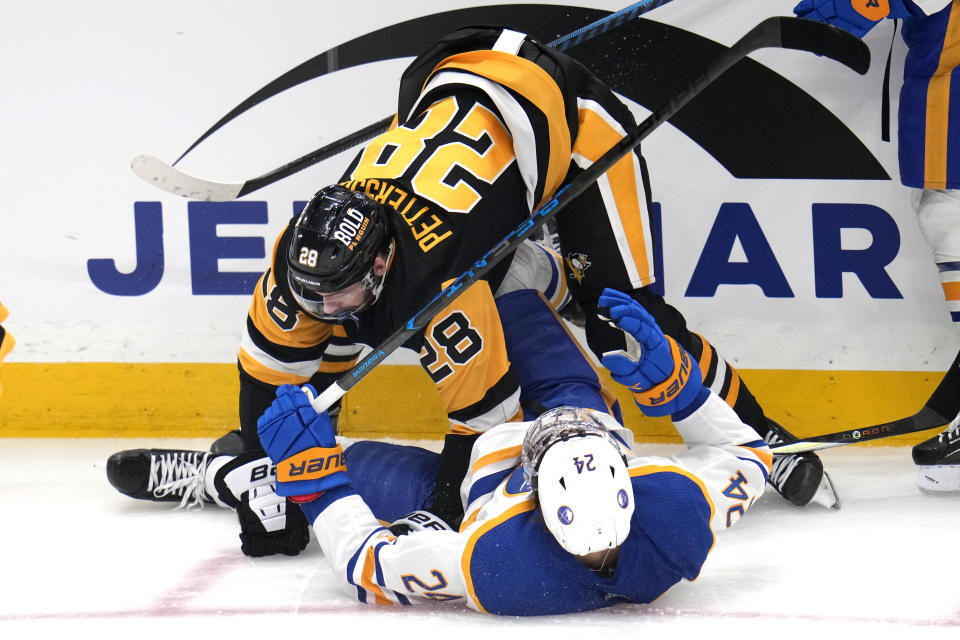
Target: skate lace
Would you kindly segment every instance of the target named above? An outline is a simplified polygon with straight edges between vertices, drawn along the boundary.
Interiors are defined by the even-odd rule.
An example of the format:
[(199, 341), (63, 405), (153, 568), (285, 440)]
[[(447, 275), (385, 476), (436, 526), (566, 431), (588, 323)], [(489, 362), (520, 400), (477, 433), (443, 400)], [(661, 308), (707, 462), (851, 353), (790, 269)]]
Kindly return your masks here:
[(960, 440), (960, 415), (958, 415), (944, 431), (938, 435), (939, 444), (951, 444), (955, 441)]
[[(769, 481), (779, 489), (782, 489), (783, 485), (801, 459), (798, 454), (783, 454), (781, 455), (774, 455), (772, 467), (769, 477)], [(770, 445), (774, 445), (785, 441), (784, 439), (771, 430), (763, 439)]]
[(171, 494), (178, 495), (182, 492), (182, 498), (176, 509), (197, 507), (203, 509), (206, 493), (204, 485), (204, 473), (211, 453), (203, 453), (201, 457), (198, 452), (183, 453), (175, 452), (151, 456), (151, 466), (148, 489), (158, 498)]

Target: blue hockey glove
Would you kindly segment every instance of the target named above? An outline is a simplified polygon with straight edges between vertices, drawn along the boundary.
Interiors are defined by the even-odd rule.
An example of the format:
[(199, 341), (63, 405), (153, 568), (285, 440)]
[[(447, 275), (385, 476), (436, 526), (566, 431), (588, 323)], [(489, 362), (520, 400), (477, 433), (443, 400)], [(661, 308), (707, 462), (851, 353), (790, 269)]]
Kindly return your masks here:
[(901, 18), (924, 14), (911, 0), (803, 0), (792, 9), (798, 17), (827, 23), (846, 30), (858, 37), (862, 37), (879, 22), (885, 18)]
[[(302, 497), (350, 484), (343, 453), (336, 439), (330, 420), (326, 413), (317, 413), (310, 404), (310, 399), (299, 386), (283, 385), (277, 389), (277, 398), (258, 421), (258, 435), (264, 449), (277, 466), (277, 496)], [(305, 388), (317, 394), (308, 384)]]
[(611, 373), (611, 378), (632, 390), (636, 404), (645, 415), (659, 417), (684, 411), (696, 402), (696, 406), (702, 403), (709, 392), (703, 387), (699, 365), (671, 337), (665, 336), (651, 315), (637, 302), (627, 295), (611, 289), (605, 289), (598, 302), (600, 317), (627, 334), (628, 349), (603, 353), (602, 363)]

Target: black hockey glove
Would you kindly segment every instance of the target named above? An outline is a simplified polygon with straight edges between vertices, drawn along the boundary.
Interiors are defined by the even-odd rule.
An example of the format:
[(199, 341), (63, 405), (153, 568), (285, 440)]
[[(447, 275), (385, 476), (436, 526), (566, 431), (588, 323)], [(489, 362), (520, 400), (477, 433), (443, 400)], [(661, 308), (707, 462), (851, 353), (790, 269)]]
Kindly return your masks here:
[(309, 526), (305, 517), (299, 507), (285, 498), (276, 495), (273, 484), (253, 489), (243, 494), (237, 512), (241, 529), (240, 536), (242, 552), (247, 556), (256, 557), (279, 554), (297, 556), (309, 543)]
[(439, 531), (452, 531), (451, 527), (440, 518), (429, 512), (422, 510), (418, 510), (405, 515), (395, 521), (389, 526), (389, 530), (395, 535), (405, 535), (411, 532), (426, 531), (430, 530)]

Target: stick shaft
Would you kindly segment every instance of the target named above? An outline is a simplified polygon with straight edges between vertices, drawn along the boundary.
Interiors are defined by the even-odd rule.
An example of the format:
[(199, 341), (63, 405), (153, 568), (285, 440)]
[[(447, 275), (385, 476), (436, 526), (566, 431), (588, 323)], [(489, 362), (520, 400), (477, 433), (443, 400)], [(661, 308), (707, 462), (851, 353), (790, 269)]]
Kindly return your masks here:
[[(675, 114), (694, 97), (738, 62), (757, 49), (782, 46), (784, 34), (796, 35), (796, 22), (809, 23), (800, 19), (776, 17), (765, 20), (755, 27), (709, 65), (702, 75), (648, 117), (568, 184), (557, 191), (554, 196), (476, 262), (421, 310), (345, 374), (320, 396), (339, 398), (397, 348), (426, 326), (429, 321), (471, 285), (483, 277), (490, 269), (515, 250), (519, 244), (571, 202), (658, 127)], [(829, 56), (854, 68), (866, 70), (859, 57), (865, 55), (869, 64), (869, 49), (856, 37), (828, 25), (812, 22), (816, 26), (809, 37), (793, 38), (789, 47)], [(317, 398), (313, 405), (318, 412), (327, 409)]]
[(778, 454), (799, 453), (870, 441), (899, 435), (903, 435), (942, 427), (951, 422), (960, 412), (960, 353), (959, 351), (952, 364), (924, 406), (913, 415), (889, 422), (801, 439), (797, 442), (783, 443), (771, 446), (773, 453)]
[[(130, 165), (139, 177), (170, 193), (203, 201), (231, 201), (249, 194), (370, 140), (386, 131), (393, 120), (391, 115), (267, 172), (241, 182), (216, 182), (190, 176), (151, 156), (137, 156)], [(549, 45), (564, 51), (591, 39), (673, 0), (640, 0), (640, 1), (552, 41)], [(188, 150), (178, 160), (186, 155)]]

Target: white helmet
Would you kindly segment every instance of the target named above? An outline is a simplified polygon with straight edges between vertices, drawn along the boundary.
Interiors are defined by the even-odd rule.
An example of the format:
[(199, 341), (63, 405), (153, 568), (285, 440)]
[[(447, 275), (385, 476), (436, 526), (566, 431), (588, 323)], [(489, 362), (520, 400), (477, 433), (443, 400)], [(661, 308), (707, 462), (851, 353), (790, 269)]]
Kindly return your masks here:
[(537, 494), (546, 526), (563, 548), (572, 554), (580, 556), (621, 545), (629, 534), (631, 517), (634, 509), (632, 487), (625, 459), (615, 439), (599, 419), (588, 410), (572, 407), (560, 407), (544, 413), (528, 429), (522, 448), (522, 460), (526, 477)]

